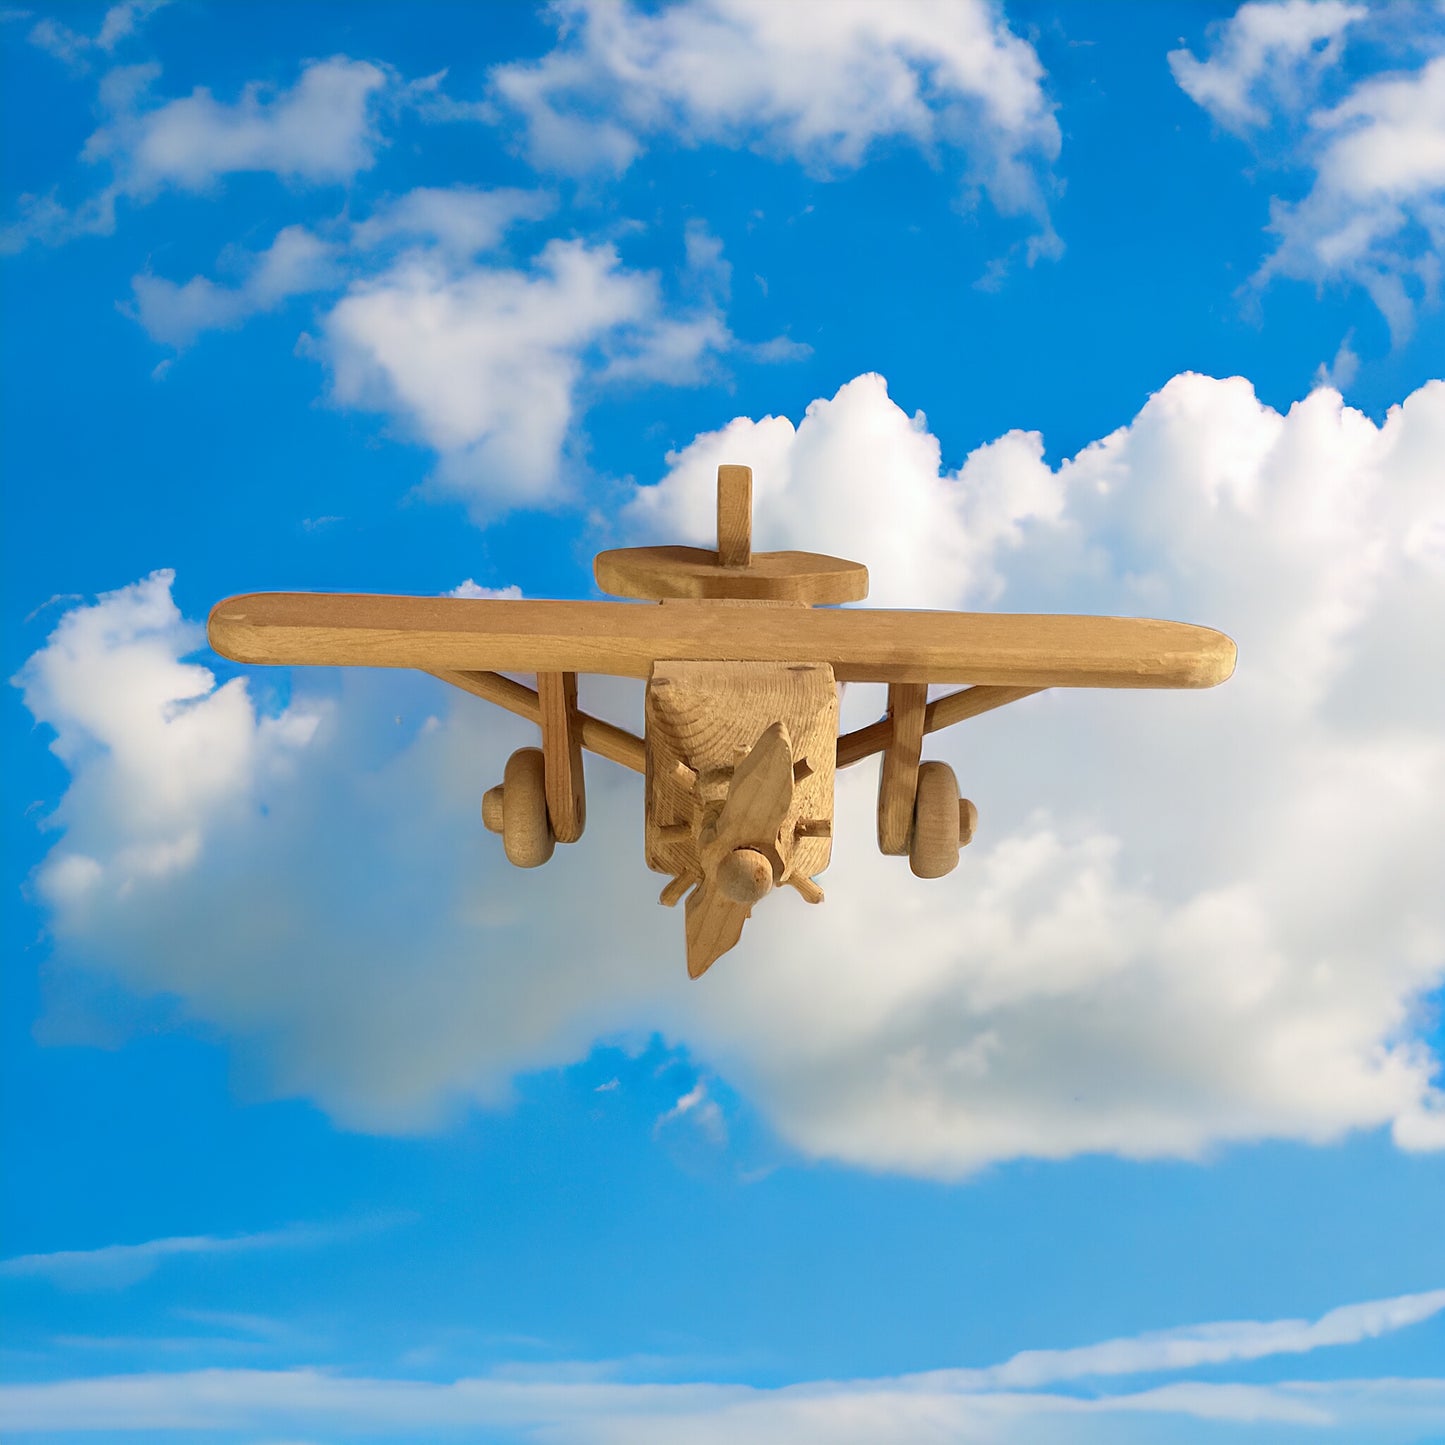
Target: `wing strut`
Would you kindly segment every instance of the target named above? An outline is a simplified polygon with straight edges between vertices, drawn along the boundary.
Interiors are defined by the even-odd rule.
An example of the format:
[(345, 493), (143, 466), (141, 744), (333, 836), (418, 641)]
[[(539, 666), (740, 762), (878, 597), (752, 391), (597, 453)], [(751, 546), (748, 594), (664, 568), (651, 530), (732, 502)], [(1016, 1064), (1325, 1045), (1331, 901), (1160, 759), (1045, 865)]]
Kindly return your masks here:
[[(1045, 690), (1037, 687), (978, 685), (950, 693), (927, 704), (924, 714), (923, 733), (928, 734)], [(894, 720), (890, 717), (840, 736), (838, 740), (836, 766), (841, 769), (889, 748), (893, 739)]]
[[(492, 703), (540, 725), (542, 720), (541, 702), (537, 692), (498, 673), (486, 671), (429, 669), (430, 675)], [(621, 728), (578, 711), (575, 715), (579, 730), (581, 745), (588, 750), (641, 774), (645, 772), (645, 745), (643, 740)]]

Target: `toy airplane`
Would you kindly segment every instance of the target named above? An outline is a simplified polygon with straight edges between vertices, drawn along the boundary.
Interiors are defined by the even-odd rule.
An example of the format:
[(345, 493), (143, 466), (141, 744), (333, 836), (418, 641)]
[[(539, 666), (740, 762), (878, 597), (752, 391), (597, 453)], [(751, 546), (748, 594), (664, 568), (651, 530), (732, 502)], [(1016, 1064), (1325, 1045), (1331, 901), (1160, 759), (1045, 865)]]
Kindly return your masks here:
[[(737, 943), (753, 907), (774, 888), (789, 884), (811, 903), (824, 898), (815, 880), (830, 860), (835, 770), (881, 752), (877, 839), (884, 854), (906, 855), (916, 876), (933, 879), (952, 871), (978, 817), (945, 763), (919, 761), (924, 735), (1051, 687), (1202, 688), (1227, 680), (1235, 665), (1236, 645), (1219, 631), (1147, 619), (830, 608), (867, 596), (867, 568), (842, 559), (802, 552), (753, 553), (751, 546), (751, 469), (724, 465), (718, 471), (718, 549), (663, 546), (605, 551), (594, 559), (599, 588), (634, 602), (478, 599), (289, 593), (243, 595), (218, 603), (207, 631), (217, 653), (244, 663), (417, 668), (540, 724), (541, 748), (519, 749), (507, 762), (503, 782), (482, 798), (482, 818), (517, 867), (537, 867), (584, 832), (583, 750), (591, 751), (645, 775), (645, 861), (670, 878), (659, 900), (670, 907), (686, 896), (687, 967), (694, 979)], [(646, 678), (644, 738), (578, 710), (579, 672)], [(886, 682), (888, 714), (868, 727), (838, 736), (838, 681)], [(928, 684), (968, 684), (930, 702)], [(505, 672), (536, 674), (536, 691), (501, 675)]]

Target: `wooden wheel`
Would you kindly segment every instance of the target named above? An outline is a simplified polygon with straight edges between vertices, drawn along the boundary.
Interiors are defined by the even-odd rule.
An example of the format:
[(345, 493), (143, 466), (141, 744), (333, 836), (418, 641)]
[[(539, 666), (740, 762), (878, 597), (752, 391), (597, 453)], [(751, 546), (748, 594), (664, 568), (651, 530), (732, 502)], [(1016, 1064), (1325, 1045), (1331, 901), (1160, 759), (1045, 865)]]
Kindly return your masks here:
[(544, 756), (539, 748), (523, 748), (513, 753), (507, 761), (502, 785), (488, 790), (482, 801), (483, 822), (487, 828), (502, 835), (505, 854), (511, 863), (522, 868), (537, 867), (549, 860), (553, 853), (556, 841), (547, 811)]
[(911, 871), (920, 878), (943, 877), (957, 866), (961, 841), (962, 807), (955, 775), (950, 765), (930, 760), (921, 764), (918, 770), (912, 833), (908, 849)]

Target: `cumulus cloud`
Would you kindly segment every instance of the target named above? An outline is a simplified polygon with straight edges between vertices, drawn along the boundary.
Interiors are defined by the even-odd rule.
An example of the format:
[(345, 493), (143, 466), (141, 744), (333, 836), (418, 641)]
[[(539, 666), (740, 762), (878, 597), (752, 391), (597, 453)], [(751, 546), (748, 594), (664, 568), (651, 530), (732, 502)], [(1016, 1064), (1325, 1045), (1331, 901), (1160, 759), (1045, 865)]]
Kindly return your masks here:
[(624, 527), (652, 539), (716, 545), (715, 476), (720, 462), (738, 462), (753, 467), (755, 528), (765, 550), (795, 548), (855, 557), (870, 567), (870, 599), (877, 605), (953, 606), (963, 597), (986, 602), (1003, 588), (996, 561), (1021, 544), (1032, 528), (1058, 521), (1064, 508), (1063, 480), (1041, 465), (1042, 441), (1037, 435), (1013, 432), (971, 453), (960, 474), (942, 474), (940, 445), (920, 412), (910, 417), (890, 401), (883, 378), (869, 374), (846, 384), (833, 398), (814, 401), (797, 427), (786, 417), (738, 418), (668, 458), (668, 471), (661, 484), (639, 489), (624, 513)]
[(611, 245), (552, 240), (527, 270), (477, 265), (457, 271), (434, 252), (408, 252), (378, 276), (356, 282), (324, 318), (317, 351), (330, 367), (334, 401), (388, 414), (406, 431), (439, 453), (434, 487), (467, 500), (480, 521), (506, 505), (544, 505), (558, 496), (564, 455), (588, 386), (638, 378), (682, 384), (701, 379), (710, 357), (729, 348), (733, 341), (717, 306), (709, 299), (687, 314), (669, 312), (656, 274), (629, 270)]
[(1238, 130), (1269, 125), (1276, 108), (1298, 110), (1311, 95), (1321, 73), (1341, 59), (1345, 30), (1369, 15), (1365, 6), (1336, 0), (1283, 0), (1283, 4), (1250, 0), (1228, 19), (1212, 25), (1212, 51), (1203, 62), (1183, 47), (1168, 54), (1169, 66), (1180, 87), (1227, 129)]
[(854, 168), (883, 142), (911, 143), (932, 157), (947, 150), (971, 185), (982, 186), (999, 212), (1032, 215), (1044, 223), (1036, 249), (1058, 249), (1045, 218), (1038, 171), (1059, 153), (1060, 133), (1043, 86), (1044, 71), (1032, 46), (1011, 31), (996, 6), (975, 0), (940, 6), (919, 0), (801, 0), (781, 7), (763, 0), (716, 0), (649, 11), (626, 0), (566, 0), (552, 8), (563, 39), (541, 60), (499, 66), (490, 73), (495, 95), (524, 119), (530, 156), (541, 166), (560, 170), (625, 169), (649, 139), (663, 134), (693, 145), (716, 142), (794, 157), (821, 174)]
[[(108, 1429), (415, 1431), (420, 1428), (481, 1427), (514, 1438), (592, 1445), (657, 1441), (872, 1442), (884, 1437), (905, 1445), (951, 1439), (1081, 1445), (1156, 1440), (1161, 1420), (1168, 1420), (1171, 1439), (1196, 1439), (1191, 1423), (1209, 1423), (1216, 1432), (1265, 1423), (1312, 1427), (1317, 1437), (1403, 1443), (1445, 1423), (1445, 1381), (1384, 1379), (1254, 1385), (1178, 1381), (1143, 1389), (1077, 1395), (1040, 1389), (1056, 1381), (1181, 1370), (1357, 1342), (1425, 1320), (1445, 1306), (1445, 1291), (1343, 1307), (1317, 1322), (1225, 1323), (1071, 1350), (1021, 1355), (996, 1367), (866, 1379), (810, 1381), (769, 1388), (702, 1382), (670, 1383), (626, 1380), (606, 1365), (549, 1376), (545, 1368), (444, 1381), (348, 1375), (307, 1369), (227, 1369), (68, 1379), (0, 1386), (0, 1423), (17, 1430), (78, 1430), (101, 1423)], [(1166, 1341), (1193, 1341), (1203, 1348), (1164, 1348)]]
[(498, 588), (484, 587), (469, 577), (457, 586), (442, 594), (451, 597), (481, 599), (489, 598), (518, 600), (523, 596), (520, 587), (514, 584)]
[(285, 780), (295, 753), (311, 739), (321, 718), (318, 712), (294, 709), (275, 717), (256, 718), (243, 678), (219, 686), (208, 668), (182, 660), (205, 643), (202, 629), (183, 620), (170, 595), (173, 573), (160, 570), (141, 582), (102, 597), (95, 606), (67, 611), (44, 649), (29, 660), (16, 679), (37, 716), (67, 718), (51, 749), (77, 776), (51, 821), (66, 830), (67, 841), (37, 877), (42, 895), (55, 904), (78, 899), (94, 886), (123, 898), (144, 880), (157, 880), (186, 869), (200, 858), (205, 835), (225, 820), (227, 810), (264, 783)]
[[(1389, 12), (1327, 0), (1290, 0), (1280, 5), (1249, 3), (1214, 31), (1212, 52), (1203, 62), (1181, 48), (1168, 56), (1175, 78), (1185, 91), (1228, 129), (1250, 134), (1268, 159), (1309, 177), (1307, 192), (1297, 201), (1272, 200), (1270, 226), (1276, 245), (1252, 278), (1257, 288), (1278, 275), (1319, 284), (1342, 283), (1362, 287), (1383, 313), (1397, 341), (1409, 335), (1417, 306), (1437, 302), (1441, 277), (1439, 256), (1445, 248), (1445, 23), (1438, 9), (1413, 9), (1410, 36), (1417, 66), (1402, 64), (1399, 44), (1388, 49), (1399, 69), (1342, 75), (1339, 62), (1345, 45), (1392, 24)], [(1327, 81), (1333, 86), (1334, 99), (1321, 98)]]
[[(260, 711), (242, 679), (218, 687), (183, 657), (196, 638), (173, 613), (162, 577), (71, 612), (22, 675), (32, 712), (51, 726), (73, 779), (55, 820), (66, 832), (37, 875), (61, 959), (165, 995), (229, 1033), (255, 1087), (312, 1096), (348, 1125), (387, 1129), (429, 1127), (463, 1101), (502, 1098), (513, 1073), (580, 1057), (599, 1036), (658, 1030), (751, 1100), (803, 1154), (945, 1178), (1015, 1156), (1193, 1156), (1222, 1143), (1276, 1137), (1317, 1141), (1388, 1124), (1402, 1148), (1445, 1148), (1429, 999), (1445, 980), (1445, 845), (1434, 800), (1445, 793), (1445, 676), (1428, 622), (1445, 610), (1445, 528), (1437, 472), (1445, 441), (1445, 383), (1429, 383), (1377, 425), (1322, 389), (1281, 415), (1260, 403), (1247, 382), (1181, 375), (1122, 427), (1054, 470), (1037, 435), (1008, 433), (945, 473), (937, 440), (868, 376), (813, 404), (801, 421), (740, 419), (680, 451), (659, 486), (640, 490), (622, 525), (635, 539), (706, 540), (718, 460), (755, 466), (756, 546), (825, 548), (873, 565), (876, 603), (1025, 611), (1080, 611), (1182, 618), (1225, 629), (1241, 646), (1235, 679), (1206, 694), (1052, 692), (929, 739), (926, 753), (952, 762), (981, 812), (980, 836), (948, 879), (926, 884), (874, 850), (874, 765), (842, 773), (826, 904), (767, 899), (736, 949), (697, 986), (683, 978), (681, 918), (660, 908), (637, 848), (606, 846), (639, 833), (638, 780), (599, 760), (590, 762), (589, 836), (534, 873), (507, 870), (475, 804), (532, 728), (422, 679), (348, 671), (325, 701), (310, 701), (322, 679), (298, 673), (287, 711)], [(638, 686), (589, 678), (584, 706), (637, 726)], [(877, 689), (849, 688), (845, 725), (871, 721), (883, 704)], [(142, 607), (160, 620), (148, 632), (127, 621)], [(581, 950), (569, 918), (594, 920)]]

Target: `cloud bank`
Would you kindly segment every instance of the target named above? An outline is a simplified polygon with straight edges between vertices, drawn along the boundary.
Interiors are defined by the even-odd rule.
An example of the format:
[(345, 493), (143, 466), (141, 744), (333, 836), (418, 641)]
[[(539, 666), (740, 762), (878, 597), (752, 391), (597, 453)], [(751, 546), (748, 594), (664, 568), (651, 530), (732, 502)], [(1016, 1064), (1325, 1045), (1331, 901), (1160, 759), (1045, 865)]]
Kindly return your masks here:
[[(591, 761), (588, 836), (535, 873), (510, 871), (477, 819), (477, 800), (532, 729), (426, 680), (398, 674), (295, 675), (288, 707), (263, 705), (265, 676), (223, 683), (189, 657), (200, 638), (174, 609), (165, 573), (70, 612), (18, 678), (73, 779), (51, 822), (63, 834), (36, 876), (63, 967), (98, 970), (226, 1031), (250, 1087), (314, 1098), (345, 1124), (368, 1129), (433, 1128), (458, 1107), (502, 1099), (515, 1073), (580, 1058), (598, 1037), (660, 1031), (748, 1097), (802, 1154), (944, 1178), (1017, 1156), (1195, 1156), (1224, 1143), (1274, 1137), (1318, 1141), (1388, 1125), (1401, 1148), (1445, 1147), (1431, 998), (1445, 980), (1445, 845), (1434, 800), (1445, 794), (1445, 678), (1429, 621), (1445, 612), (1445, 525), (1436, 473), (1445, 442), (1445, 383), (1423, 386), (1378, 425), (1320, 389), (1282, 415), (1261, 404), (1246, 381), (1180, 375), (1129, 423), (1052, 469), (1037, 434), (1008, 433), (944, 472), (939, 441), (865, 375), (791, 420), (741, 418), (676, 453), (661, 484), (639, 490), (621, 525), (633, 537), (701, 540), (709, 527), (713, 467), (723, 458), (755, 466), (757, 546), (809, 546), (870, 562), (881, 604), (1154, 615), (1219, 626), (1241, 647), (1235, 679), (1208, 694), (1050, 692), (931, 739), (925, 753), (953, 762), (982, 819), (978, 838), (949, 879), (925, 884), (873, 850), (874, 764), (840, 775), (835, 852), (821, 909), (780, 897), (761, 905), (741, 945), (698, 986), (683, 978), (681, 918), (653, 902), (660, 881), (642, 867), (637, 779)], [(588, 679), (584, 706), (636, 726), (637, 685)], [(882, 710), (877, 690), (849, 689), (846, 725)], [(571, 917), (593, 920), (579, 949)]]
[(1429, 1320), (1445, 1307), (1445, 1290), (1341, 1307), (1317, 1321), (1228, 1322), (1056, 1352), (1031, 1352), (994, 1367), (842, 1381), (811, 1381), (772, 1388), (700, 1382), (665, 1383), (625, 1380), (605, 1364), (548, 1375), (546, 1367), (445, 1381), (336, 1374), (313, 1369), (219, 1369), (109, 1376), (0, 1386), (0, 1424), (16, 1430), (364, 1430), (369, 1434), (483, 1427), (516, 1438), (574, 1445), (656, 1441), (873, 1442), (883, 1437), (907, 1445), (957, 1439), (1077, 1445), (1156, 1440), (1165, 1420), (1171, 1440), (1220, 1439), (1220, 1428), (1237, 1427), (1235, 1438), (1258, 1439), (1251, 1426), (1311, 1427), (1313, 1437), (1405, 1442), (1445, 1423), (1445, 1381), (1432, 1378), (1253, 1384), (1176, 1382), (1082, 1396), (1043, 1388), (1083, 1377), (1141, 1376), (1352, 1344)]

